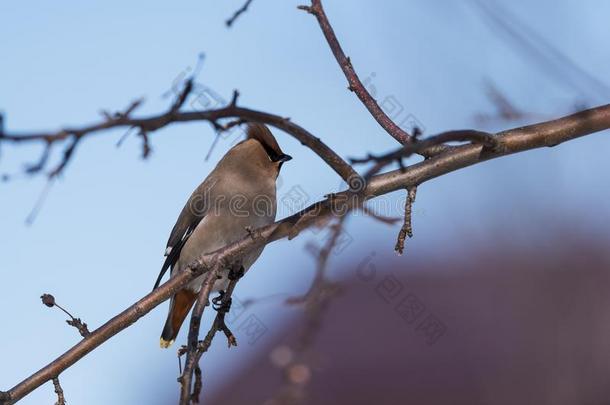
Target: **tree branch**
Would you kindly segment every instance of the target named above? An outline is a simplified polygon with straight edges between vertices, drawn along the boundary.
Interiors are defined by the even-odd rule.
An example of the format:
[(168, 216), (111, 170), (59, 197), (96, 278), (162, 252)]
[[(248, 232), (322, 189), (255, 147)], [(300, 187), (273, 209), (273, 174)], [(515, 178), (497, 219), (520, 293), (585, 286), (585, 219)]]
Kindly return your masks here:
[(373, 117), (385, 131), (401, 144), (406, 144), (412, 141), (412, 136), (402, 129), (391, 119), (387, 115), (381, 108), (376, 101), (366, 89), (355, 71), (351, 62), (350, 58), (346, 56), (336, 36), (323, 8), (321, 0), (311, 0), (311, 6), (298, 6), (299, 9), (304, 10), (315, 16), (334, 56), (349, 83), (348, 89), (356, 94), (359, 99), (365, 106)]
[(217, 280), (217, 276), (221, 269), (221, 264), (217, 263), (206, 278), (202, 286), (192, 312), (187, 343), (187, 356), (184, 370), (180, 378), (181, 387), (180, 402), (181, 405), (189, 405), (191, 401), (191, 396), (192, 378), (194, 369), (198, 363), (197, 352), (200, 325), (204, 310), (209, 300), (209, 296), (214, 285)]
[[(319, 217), (331, 214), (340, 217), (351, 208), (358, 207), (363, 203), (362, 199), (369, 199), (397, 190), (416, 186), (424, 182), (459, 169), (488, 160), (536, 148), (555, 146), (569, 140), (610, 128), (610, 105), (605, 105), (548, 122), (504, 131), (496, 135), (497, 147), (492, 151), (485, 151), (482, 144), (473, 144), (456, 147), (404, 169), (373, 176), (360, 193), (346, 190), (313, 205), (289, 217), (254, 231), (243, 239), (214, 252), (203, 255), (181, 272), (94, 331), (62, 355), (6, 392), (0, 392), (0, 404), (12, 404), (46, 382), (51, 380), (103, 343), (135, 322), (208, 269), (212, 269), (220, 263), (233, 263), (252, 248), (290, 236), (296, 236), (294, 226), (300, 224), (299, 230), (314, 224)], [(206, 112), (212, 118), (219, 112)], [(260, 113), (245, 110), (257, 117)]]
[(232, 346), (238, 346), (234, 336), (225, 323), (225, 316), (227, 312), (227, 306), (230, 306), (231, 298), (238, 279), (238, 278), (231, 279), (228, 286), (221, 299), (220, 307), (213, 323), (204, 340), (198, 342), (200, 325), (200, 321), (212, 288), (216, 279), (216, 275), (212, 278), (207, 278), (201, 290), (191, 318), (191, 322), (189, 330), (187, 350), (187, 358), (184, 370), (179, 380), (181, 384), (180, 399), (180, 405), (188, 405), (190, 401), (197, 402), (200, 394), (200, 383), (195, 382), (195, 386), (191, 393), (192, 380), (193, 374), (198, 369), (200, 360), (202, 356), (209, 348), (217, 331), (223, 331), (227, 339), (229, 348)]
[[(291, 135), (319, 156), (345, 181), (357, 175), (352, 167), (322, 141), (303, 128), (286, 118), (277, 115), (236, 106), (232, 103), (225, 107), (211, 110), (182, 112), (174, 110), (176, 106), (182, 103), (175, 103), (167, 112), (143, 118), (133, 118), (124, 114), (120, 114), (107, 118), (101, 122), (78, 128), (67, 128), (54, 132), (47, 132), (19, 134), (0, 133), (0, 141), (17, 143), (38, 142), (44, 142), (48, 145), (58, 142), (71, 141), (64, 153), (64, 157), (59, 165), (49, 174), (55, 176), (63, 170), (73, 154), (74, 149), (82, 138), (106, 130), (117, 128), (139, 128), (141, 132), (148, 134), (173, 123), (196, 121), (208, 121), (215, 124), (219, 119), (230, 118), (238, 118), (248, 121), (255, 121), (271, 125)], [(41, 169), (45, 165), (38, 165)]]

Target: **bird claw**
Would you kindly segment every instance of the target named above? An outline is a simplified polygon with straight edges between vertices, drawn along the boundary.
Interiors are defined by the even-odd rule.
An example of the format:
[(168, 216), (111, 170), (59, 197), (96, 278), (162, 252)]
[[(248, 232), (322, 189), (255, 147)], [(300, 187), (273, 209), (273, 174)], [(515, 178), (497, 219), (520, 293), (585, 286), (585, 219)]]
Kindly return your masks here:
[(212, 303), (213, 307), (218, 313), (215, 323), (217, 330), (222, 330), (227, 338), (229, 348), (232, 346), (237, 346), (237, 342), (235, 337), (225, 322), (225, 315), (229, 312), (231, 305), (232, 301), (230, 297), (225, 301), (226, 292), (224, 290), (220, 290), (218, 296), (212, 299)]
[(226, 302), (224, 302), (225, 292), (224, 290), (220, 290), (218, 296), (212, 299), (212, 303), (213, 309), (220, 313), (225, 314), (229, 312), (231, 306), (232, 300), (230, 297)]

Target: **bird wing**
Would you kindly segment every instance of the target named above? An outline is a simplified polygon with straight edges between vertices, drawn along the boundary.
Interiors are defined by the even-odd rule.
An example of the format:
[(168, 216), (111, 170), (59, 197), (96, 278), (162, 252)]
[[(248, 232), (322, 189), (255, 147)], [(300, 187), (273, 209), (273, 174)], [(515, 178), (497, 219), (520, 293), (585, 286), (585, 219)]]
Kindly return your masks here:
[(206, 199), (207, 192), (214, 184), (210, 184), (209, 177), (195, 190), (183, 208), (169, 236), (165, 253), (166, 258), (155, 283), (153, 290), (159, 286), (162, 278), (169, 268), (174, 266), (180, 255), (181, 250), (197, 226), (206, 215), (209, 203)]

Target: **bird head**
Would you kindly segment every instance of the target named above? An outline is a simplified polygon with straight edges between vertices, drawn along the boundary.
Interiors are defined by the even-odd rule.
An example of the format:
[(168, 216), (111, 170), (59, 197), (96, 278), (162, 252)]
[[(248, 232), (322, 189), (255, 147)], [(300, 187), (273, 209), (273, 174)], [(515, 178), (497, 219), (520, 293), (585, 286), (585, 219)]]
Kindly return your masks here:
[(247, 139), (253, 139), (259, 142), (264, 149), (270, 161), (277, 165), (278, 171), (284, 163), (293, 159), (290, 155), (283, 153), (279, 145), (270, 130), (264, 125), (260, 123), (249, 123), (247, 129)]

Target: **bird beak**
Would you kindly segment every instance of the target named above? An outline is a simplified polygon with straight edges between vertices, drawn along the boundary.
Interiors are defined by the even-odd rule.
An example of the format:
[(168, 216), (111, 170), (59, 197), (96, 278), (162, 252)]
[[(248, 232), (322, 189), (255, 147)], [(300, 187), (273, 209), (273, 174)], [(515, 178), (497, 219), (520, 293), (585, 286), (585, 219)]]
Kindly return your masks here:
[(278, 161), (283, 163), (288, 161), (292, 160), (292, 158), (291, 156), (286, 154), (282, 154), (281, 156), (280, 154)]

